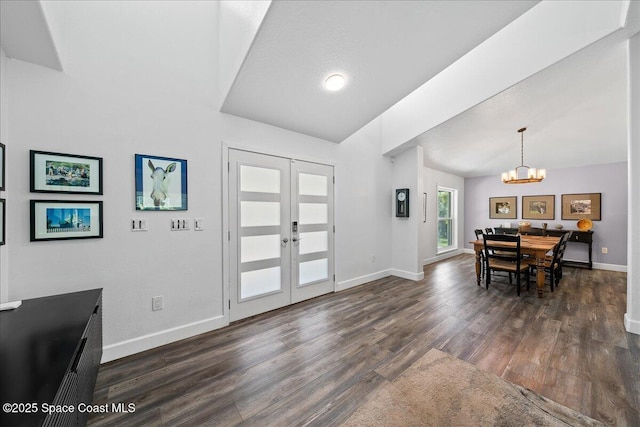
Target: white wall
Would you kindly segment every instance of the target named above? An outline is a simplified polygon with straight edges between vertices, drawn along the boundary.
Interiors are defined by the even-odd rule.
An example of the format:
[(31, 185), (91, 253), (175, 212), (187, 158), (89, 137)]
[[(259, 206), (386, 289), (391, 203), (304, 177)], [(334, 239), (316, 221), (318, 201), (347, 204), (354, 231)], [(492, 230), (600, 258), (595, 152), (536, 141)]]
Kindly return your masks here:
[[(423, 190), (422, 176), (423, 172), (423, 150), (421, 145), (409, 149), (394, 158), (391, 180), (393, 192), (389, 202), (392, 212), (391, 232), (392, 262), (393, 274), (414, 280), (421, 280), (424, 276), (420, 254), (420, 246), (419, 223), (421, 216), (421, 197)], [(409, 188), (409, 218), (395, 217), (395, 189)]]
[(628, 247), (627, 304), (627, 311), (624, 318), (627, 331), (640, 335), (640, 225), (639, 221), (640, 217), (640, 122), (637, 118), (640, 114), (640, 33), (629, 39), (629, 109), (628, 124), (629, 122), (628, 153), (629, 158), (628, 167), (628, 201), (629, 205), (628, 216)]
[[(4, 73), (1, 70), (6, 70), (8, 59), (2, 49), (0, 49), (0, 140), (6, 146), (5, 150), (10, 150), (8, 142), (9, 131), (8, 126), (8, 107), (9, 103), (7, 85), (7, 80)], [(9, 242), (7, 241), (5, 245), (0, 246), (0, 302), (5, 302), (9, 300), (8, 277), (8, 250)], [(10, 192), (6, 191), (2, 193), (1, 197), (7, 199)], [(5, 181), (5, 187), (8, 191), (10, 187)], [(8, 166), (8, 162), (4, 163)]]
[[(7, 180), (12, 186), (7, 215), (9, 245), (2, 248), (3, 256), (10, 251), (1, 267), (8, 267), (8, 299), (21, 299), (100, 287), (104, 287), (104, 361), (226, 325), (222, 253), (222, 173), (222, 143), (336, 165), (336, 280), (346, 288), (388, 272), (391, 265), (389, 233), (391, 163), (380, 155), (379, 132), (358, 136), (339, 145), (217, 112), (222, 99), (217, 85), (220, 62), (218, 51), (218, 5), (214, 2), (61, 2), (48, 5), (47, 11), (58, 24), (54, 36), (63, 54), (65, 69), (63, 73), (11, 59), (2, 61), (0, 73), (7, 82), (2, 99), (9, 98), (7, 121), (11, 132)], [(104, 197), (29, 193), (29, 149), (104, 157)], [(104, 238), (72, 241), (29, 242), (29, 199), (104, 200)], [(134, 202), (134, 153), (188, 159), (189, 210), (185, 212), (136, 212)], [(171, 217), (204, 218), (204, 232), (169, 232)], [(130, 218), (146, 218), (150, 231), (132, 233), (130, 229)], [(166, 308), (151, 312), (151, 297), (163, 294)]]
[[(420, 221), (420, 234), (425, 237), (421, 240), (420, 252), (423, 264), (427, 264), (439, 261), (458, 254), (462, 252), (464, 244), (465, 202), (465, 191), (464, 178), (444, 172), (424, 167), (424, 192), (427, 193), (427, 222)], [(438, 213), (437, 206), (438, 196), (437, 194), (439, 186), (457, 190), (457, 220), (455, 227), (457, 245), (458, 249), (447, 253), (437, 254), (437, 219)]]

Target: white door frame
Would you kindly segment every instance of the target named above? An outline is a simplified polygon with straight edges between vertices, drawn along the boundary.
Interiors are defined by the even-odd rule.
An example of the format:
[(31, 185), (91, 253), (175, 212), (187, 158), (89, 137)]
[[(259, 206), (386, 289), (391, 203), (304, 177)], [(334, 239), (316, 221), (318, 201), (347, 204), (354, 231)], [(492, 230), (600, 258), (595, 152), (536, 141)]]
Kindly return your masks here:
[[(222, 142), (221, 165), (221, 175), (222, 188), (220, 202), (222, 218), (222, 228), (221, 232), (222, 240), (222, 277), (223, 281), (222, 298), (220, 302), (224, 319), (227, 326), (230, 322), (229, 308), (230, 294), (230, 247), (229, 237), (230, 228), (228, 199), (229, 201), (229, 175), (228, 170), (230, 149), (242, 150), (262, 154), (321, 164), (334, 167), (334, 178), (338, 172), (335, 163), (322, 161), (305, 156), (295, 156), (293, 157), (285, 152), (279, 152), (271, 150), (256, 149), (255, 147), (229, 142)], [(335, 242), (339, 228), (336, 225), (336, 231), (334, 235), (332, 251), (334, 255), (334, 272), (337, 272), (338, 265), (338, 260), (336, 259)], [(337, 186), (334, 185), (334, 198), (333, 209), (334, 217), (337, 210)], [(333, 291), (337, 292), (337, 273)]]

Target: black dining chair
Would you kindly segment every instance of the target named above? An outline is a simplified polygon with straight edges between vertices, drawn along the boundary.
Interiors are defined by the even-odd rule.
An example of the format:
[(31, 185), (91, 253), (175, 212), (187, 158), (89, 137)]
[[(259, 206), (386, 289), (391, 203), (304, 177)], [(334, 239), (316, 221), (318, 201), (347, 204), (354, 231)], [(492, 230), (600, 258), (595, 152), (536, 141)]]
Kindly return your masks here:
[[(516, 274), (516, 285), (517, 295), (520, 296), (521, 286), (521, 277), (524, 272), (527, 291), (529, 288), (529, 274), (530, 266), (524, 259), (521, 249), (521, 241), (519, 235), (490, 235), (484, 234), (484, 253), (486, 265), (485, 270), (486, 275), (485, 280), (487, 291), (491, 282), (492, 272), (497, 271), (509, 272), (509, 282), (512, 283), (511, 277), (511, 273)], [(513, 245), (505, 245), (505, 243), (513, 243)]]
[[(563, 234), (559, 242), (553, 250), (551, 255), (547, 255), (544, 262), (545, 278), (545, 282), (547, 277), (549, 278), (550, 289), (552, 293), (555, 287), (558, 287), (562, 274), (562, 263), (566, 246), (572, 232), (568, 232)], [(535, 259), (529, 259), (531, 274), (537, 271), (537, 263)]]
[[(484, 278), (485, 274), (484, 269), (485, 271), (485, 266), (484, 251), (480, 252), (481, 272), (481, 277)], [(483, 238), (483, 234), (484, 234), (482, 229), (475, 229), (474, 232), (477, 240), (482, 240)]]

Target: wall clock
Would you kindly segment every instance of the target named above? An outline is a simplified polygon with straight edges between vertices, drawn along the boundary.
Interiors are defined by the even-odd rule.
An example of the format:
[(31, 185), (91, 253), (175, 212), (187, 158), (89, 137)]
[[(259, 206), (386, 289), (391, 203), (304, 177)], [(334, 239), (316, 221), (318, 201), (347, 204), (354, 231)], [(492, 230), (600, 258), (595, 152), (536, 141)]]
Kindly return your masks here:
[(396, 210), (396, 217), (409, 217), (409, 191), (408, 187), (403, 189), (396, 189), (396, 198), (395, 202)]

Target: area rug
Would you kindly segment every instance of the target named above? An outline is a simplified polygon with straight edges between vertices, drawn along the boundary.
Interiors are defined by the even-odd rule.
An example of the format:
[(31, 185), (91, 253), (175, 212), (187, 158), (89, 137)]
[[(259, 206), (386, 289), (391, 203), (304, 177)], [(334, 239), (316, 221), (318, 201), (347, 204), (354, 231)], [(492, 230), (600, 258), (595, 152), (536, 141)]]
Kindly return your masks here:
[(345, 427), (382, 426), (575, 426), (605, 426), (599, 422), (514, 384), (436, 349), (431, 349), (400, 376), (377, 391), (369, 401), (355, 411), (341, 426)]

